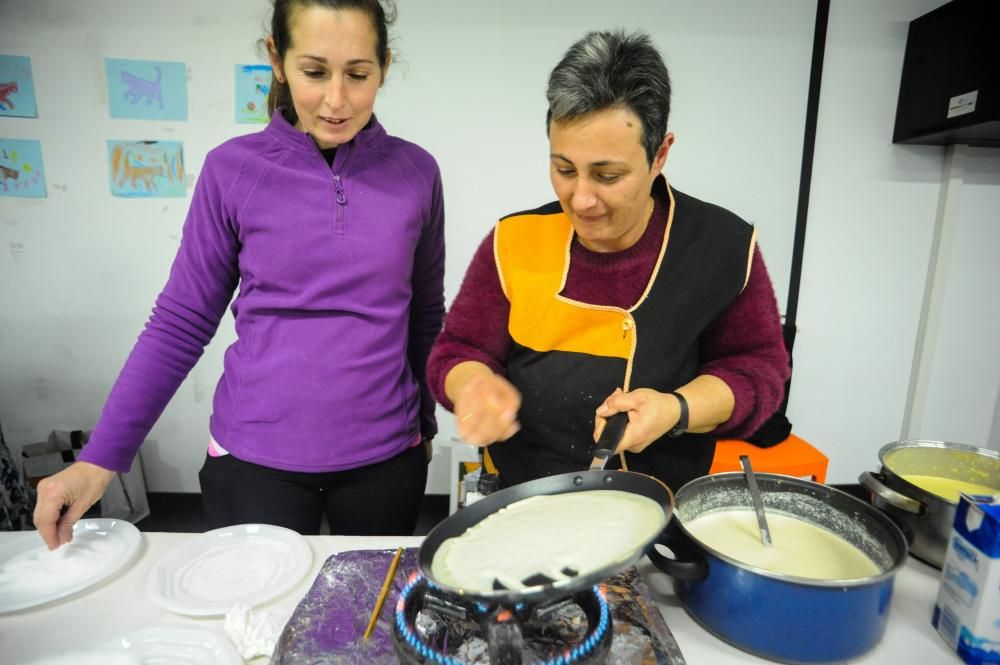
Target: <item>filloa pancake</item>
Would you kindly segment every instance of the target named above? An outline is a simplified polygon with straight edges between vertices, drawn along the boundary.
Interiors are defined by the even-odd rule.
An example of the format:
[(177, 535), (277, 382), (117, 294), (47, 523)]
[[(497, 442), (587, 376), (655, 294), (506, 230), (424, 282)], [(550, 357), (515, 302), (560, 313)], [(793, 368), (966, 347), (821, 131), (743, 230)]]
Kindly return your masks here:
[(508, 589), (522, 589), (533, 585), (524, 582), (539, 574), (555, 581), (586, 575), (618, 562), (625, 563), (635, 554), (638, 547), (651, 541), (666, 525), (666, 515), (658, 503), (642, 495), (616, 490), (590, 490), (560, 494), (535, 496), (515, 502), (487, 517), (458, 536), (444, 541), (435, 553), (432, 563), (432, 574), (439, 583), (470, 591), (493, 591), (495, 579)]

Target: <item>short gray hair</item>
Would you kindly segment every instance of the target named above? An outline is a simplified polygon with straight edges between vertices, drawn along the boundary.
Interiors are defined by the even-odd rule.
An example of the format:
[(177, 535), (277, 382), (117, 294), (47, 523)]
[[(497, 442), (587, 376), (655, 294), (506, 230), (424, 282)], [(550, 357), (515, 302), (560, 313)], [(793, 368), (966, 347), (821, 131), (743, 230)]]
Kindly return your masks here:
[(550, 74), (547, 91), (548, 102), (547, 127), (554, 121), (563, 121), (612, 107), (626, 108), (637, 114), (642, 126), (642, 142), (650, 166), (666, 134), (670, 105), (671, 86), (668, 70), (660, 54), (646, 34), (639, 32), (628, 34), (619, 29), (612, 31), (590, 32), (571, 46)]

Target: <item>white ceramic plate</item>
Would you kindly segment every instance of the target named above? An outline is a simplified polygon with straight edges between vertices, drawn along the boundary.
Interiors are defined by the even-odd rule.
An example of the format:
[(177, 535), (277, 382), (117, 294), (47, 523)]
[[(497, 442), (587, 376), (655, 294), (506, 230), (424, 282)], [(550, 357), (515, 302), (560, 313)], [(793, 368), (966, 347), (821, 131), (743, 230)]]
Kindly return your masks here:
[(191, 616), (222, 616), (235, 604), (258, 606), (278, 597), (298, 584), (312, 566), (312, 551), (302, 535), (286, 528), (259, 524), (249, 524), (222, 528), (204, 533), (163, 556), (151, 571), (148, 588), (153, 600), (169, 611)]
[(87, 588), (116, 573), (132, 560), (141, 545), (141, 534), (130, 522), (116, 519), (99, 518), (79, 520), (74, 526), (72, 542), (53, 551), (47, 549), (37, 532), (26, 532), (0, 546), (0, 613), (29, 608), (68, 596)]
[(127, 634), (111, 642), (104, 648), (108, 651), (121, 651), (131, 655), (137, 662), (149, 665), (167, 663), (178, 665), (242, 665), (243, 661), (234, 646), (223, 634), (201, 628), (186, 626), (157, 626), (138, 630)]

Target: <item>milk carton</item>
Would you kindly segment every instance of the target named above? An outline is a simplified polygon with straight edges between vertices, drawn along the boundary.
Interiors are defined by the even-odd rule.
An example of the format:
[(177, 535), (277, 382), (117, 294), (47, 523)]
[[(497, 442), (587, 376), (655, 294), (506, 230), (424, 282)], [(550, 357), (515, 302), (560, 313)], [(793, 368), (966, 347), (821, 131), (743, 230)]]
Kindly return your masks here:
[(1000, 663), (1000, 496), (976, 495), (961, 495), (942, 571), (938, 595), (931, 622), (939, 633), (964, 662), (974, 665)]

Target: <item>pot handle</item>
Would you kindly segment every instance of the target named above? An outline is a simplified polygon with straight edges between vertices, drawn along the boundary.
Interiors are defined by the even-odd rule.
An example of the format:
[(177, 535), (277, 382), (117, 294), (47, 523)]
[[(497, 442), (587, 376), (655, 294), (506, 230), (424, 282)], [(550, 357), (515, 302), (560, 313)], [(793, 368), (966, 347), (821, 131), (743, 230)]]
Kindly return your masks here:
[(884, 483), (885, 476), (880, 473), (873, 473), (866, 471), (861, 473), (858, 480), (862, 486), (895, 508), (915, 515), (922, 516), (926, 513), (926, 506), (917, 500), (902, 494), (888, 487)]
[[(676, 526), (676, 522), (672, 520), (649, 549), (647, 554), (651, 562), (660, 570), (676, 579), (688, 581), (699, 581), (708, 576), (708, 563), (695, 544)], [(674, 557), (668, 557), (656, 550), (655, 544), (662, 544), (670, 549)]]

